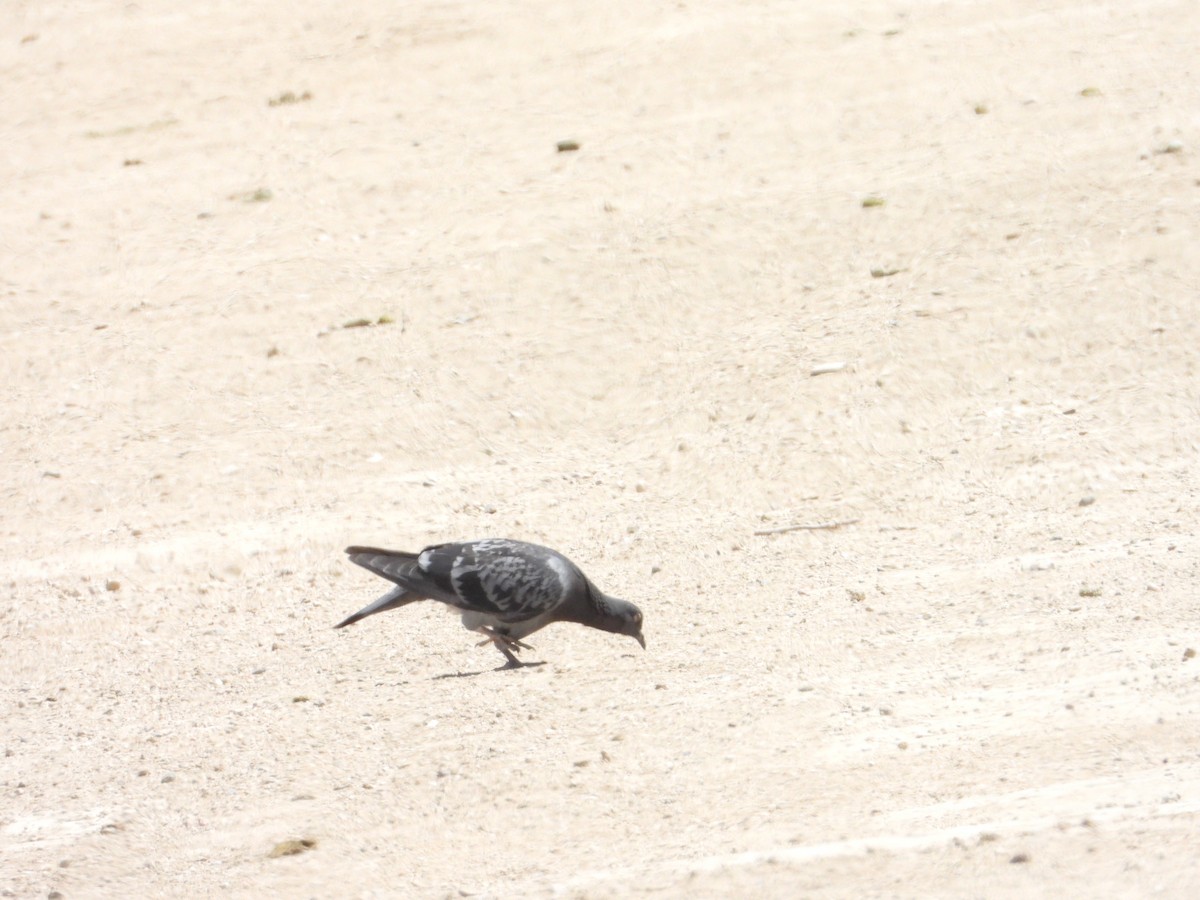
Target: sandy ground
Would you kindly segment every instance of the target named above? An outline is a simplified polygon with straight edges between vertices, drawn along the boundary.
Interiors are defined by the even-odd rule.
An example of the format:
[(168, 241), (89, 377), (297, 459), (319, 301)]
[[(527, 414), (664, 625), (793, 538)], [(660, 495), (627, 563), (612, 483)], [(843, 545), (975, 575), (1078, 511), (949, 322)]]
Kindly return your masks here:
[[(2, 391), (0, 894), (6, 897), (802, 896), (1197, 897), (1200, 887), (1200, 614), (1196, 598), (1200, 443), (1200, 4), (1162, 0), (792, 3), (108, 2), (5, 2), (0, 10), (0, 369)], [(644, 608), (648, 644), (560, 624), (531, 639), (545, 667), (504, 673), (444, 609), (425, 603), (336, 632), (330, 626), (380, 593), (383, 584), (342, 558), (350, 542), (402, 547), (494, 534), (532, 539), (566, 551), (605, 589)], [(272, 859), (279, 842), (304, 839), (306, 852)]]

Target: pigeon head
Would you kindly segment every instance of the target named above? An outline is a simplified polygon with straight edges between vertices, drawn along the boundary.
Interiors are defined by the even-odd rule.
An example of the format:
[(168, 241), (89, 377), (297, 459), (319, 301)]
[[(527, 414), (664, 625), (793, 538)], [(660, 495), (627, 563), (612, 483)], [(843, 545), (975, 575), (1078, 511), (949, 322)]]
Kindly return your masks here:
[(603, 630), (633, 637), (645, 649), (646, 644), (642, 634), (643, 614), (637, 606), (627, 601), (605, 595), (598, 591), (594, 591), (593, 600), (596, 610), (599, 615), (597, 621), (588, 623)]
[(625, 624), (626, 626), (621, 633), (634, 637), (644, 650), (646, 645), (642, 632), (643, 614), (636, 606), (631, 603), (625, 603), (629, 611), (626, 617)]

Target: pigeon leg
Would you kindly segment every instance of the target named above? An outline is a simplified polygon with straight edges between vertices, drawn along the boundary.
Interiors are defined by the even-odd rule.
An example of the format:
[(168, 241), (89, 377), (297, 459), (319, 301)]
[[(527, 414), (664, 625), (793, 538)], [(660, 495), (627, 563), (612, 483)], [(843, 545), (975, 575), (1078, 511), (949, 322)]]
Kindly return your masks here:
[(514, 655), (513, 651), (523, 649), (533, 650), (531, 646), (487, 626), (480, 626), (476, 631), (487, 636), (486, 640), (481, 642), (476, 646), (482, 646), (490, 642), (494, 644), (504, 655), (508, 661), (504, 667), (505, 669), (522, 667), (530, 665), (538, 665), (542, 663), (523, 663)]
[(531, 650), (536, 649), (531, 646), (508, 635), (499, 632), (487, 626), (481, 626), (476, 630), (480, 633), (487, 635), (486, 639), (478, 643), (477, 646), (482, 646), (490, 642), (494, 643), (498, 646), (502, 643), (511, 649), (522, 649)]

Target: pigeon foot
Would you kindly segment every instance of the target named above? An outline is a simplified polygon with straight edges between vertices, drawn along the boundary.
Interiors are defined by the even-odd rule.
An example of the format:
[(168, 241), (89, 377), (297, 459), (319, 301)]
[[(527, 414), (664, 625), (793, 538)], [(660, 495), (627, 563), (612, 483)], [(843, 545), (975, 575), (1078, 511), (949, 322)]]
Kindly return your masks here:
[(533, 647), (487, 626), (480, 626), (476, 631), (487, 636), (485, 640), (478, 643), (477, 646), (482, 646), (488, 643), (492, 643), (506, 656), (507, 662), (501, 669), (521, 668), (521, 667), (541, 665), (543, 663), (525, 663), (519, 660), (514, 654), (522, 649), (533, 651)]

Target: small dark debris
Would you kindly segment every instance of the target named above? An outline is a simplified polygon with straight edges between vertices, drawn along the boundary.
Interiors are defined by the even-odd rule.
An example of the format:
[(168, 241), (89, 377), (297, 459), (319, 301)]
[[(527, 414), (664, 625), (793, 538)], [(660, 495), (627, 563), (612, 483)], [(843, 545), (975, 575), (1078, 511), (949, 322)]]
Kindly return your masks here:
[(579, 151), (580, 147), (580, 142), (573, 140), (561, 140), (556, 143), (556, 149), (558, 153)]
[(1009, 862), (1013, 864), (1022, 864), (1027, 863), (1031, 860), (1029, 854), (1021, 852), (1014, 855), (1010, 858)]
[(274, 107), (310, 101), (313, 98), (311, 92), (305, 91), (300, 94), (290, 91), (286, 91), (277, 96), (268, 100), (268, 106)]
[(267, 856), (270, 858), (277, 858), (301, 854), (317, 846), (317, 841), (313, 839), (305, 838), (283, 841), (275, 845)]
[(229, 195), (229, 199), (236, 200), (247, 203), (255, 203), (266, 202), (272, 199), (273, 195), (271, 190), (264, 188), (255, 189), (257, 190)]

